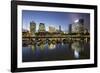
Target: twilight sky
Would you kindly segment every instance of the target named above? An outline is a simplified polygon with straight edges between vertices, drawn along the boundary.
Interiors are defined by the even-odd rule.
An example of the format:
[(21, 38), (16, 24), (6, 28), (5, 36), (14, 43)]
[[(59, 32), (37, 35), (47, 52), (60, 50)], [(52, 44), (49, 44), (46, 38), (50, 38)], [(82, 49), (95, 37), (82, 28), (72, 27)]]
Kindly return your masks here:
[(71, 24), (76, 20), (81, 18), (84, 19), (84, 24), (85, 26), (89, 31), (90, 27), (90, 14), (86, 13), (73, 13), (69, 12), (71, 13), (67, 12), (52, 12), (48, 11), (50, 12), (46, 11), (34, 11), (30, 10), (32, 11), (28, 10), (23, 10), (22, 13), (22, 23), (23, 27), (22, 25), (23, 29), (28, 29), (29, 30), (31, 20), (32, 22), (33, 20), (36, 24), (36, 30), (38, 30), (39, 23), (44, 23), (46, 28), (46, 31), (48, 31), (48, 27), (51, 26), (52, 26), (58, 29), (59, 27), (59, 25), (61, 25), (61, 29), (64, 31), (68, 31), (69, 24)]

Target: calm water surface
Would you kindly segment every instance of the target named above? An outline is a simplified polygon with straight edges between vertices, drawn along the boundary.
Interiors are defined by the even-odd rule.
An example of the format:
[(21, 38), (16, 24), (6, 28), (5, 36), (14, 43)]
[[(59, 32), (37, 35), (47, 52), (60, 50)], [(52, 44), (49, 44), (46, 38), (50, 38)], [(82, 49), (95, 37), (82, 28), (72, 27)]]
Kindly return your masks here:
[(49, 44), (47, 43), (39, 45), (38, 44), (25, 46), (26, 47), (22, 47), (22, 61), (25, 62), (41, 61), (46, 61), (61, 60), (70, 60), (85, 59), (89, 59), (90, 57), (90, 43), (88, 42), (81, 42), (75, 41), (77, 42), (69, 43), (64, 43), (66, 44), (62, 43), (52, 44), (53, 43)]

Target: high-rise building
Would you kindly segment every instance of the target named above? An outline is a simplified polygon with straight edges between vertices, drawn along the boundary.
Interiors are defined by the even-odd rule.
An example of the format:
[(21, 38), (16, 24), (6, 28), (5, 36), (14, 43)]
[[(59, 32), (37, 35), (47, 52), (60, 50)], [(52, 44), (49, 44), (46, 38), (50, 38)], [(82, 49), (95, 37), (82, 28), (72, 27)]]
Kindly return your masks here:
[(84, 20), (82, 19), (77, 19), (79, 20), (75, 20), (75, 21), (72, 25), (72, 32), (79, 33), (83, 33), (84, 31)]
[(33, 21), (31, 21), (30, 24), (30, 32), (32, 36), (34, 36), (36, 31), (36, 23)]
[(73, 32), (72, 31), (72, 24), (69, 24), (69, 33)]
[(61, 32), (61, 26), (59, 24), (59, 32)]
[(44, 23), (40, 23), (39, 26), (39, 30), (37, 31), (42, 32), (46, 31), (45, 28), (45, 24)]
[(79, 19), (79, 24), (84, 25), (84, 19)]
[(51, 33), (56, 32), (56, 31), (55, 27), (49, 26), (49, 32)]

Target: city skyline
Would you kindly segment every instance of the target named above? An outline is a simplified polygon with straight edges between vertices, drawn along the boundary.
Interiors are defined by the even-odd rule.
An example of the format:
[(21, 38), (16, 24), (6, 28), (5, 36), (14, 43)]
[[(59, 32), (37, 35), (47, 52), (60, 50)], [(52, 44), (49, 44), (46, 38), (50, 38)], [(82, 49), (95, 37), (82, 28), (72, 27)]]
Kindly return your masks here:
[(59, 29), (59, 26), (61, 26), (62, 31), (66, 32), (67, 31), (68, 31), (69, 24), (73, 24), (74, 21), (81, 18), (85, 20), (84, 21), (85, 28), (86, 26), (89, 31), (90, 29), (90, 14), (86, 13), (73, 13), (69, 12), (71, 13), (67, 12), (55, 12), (41, 11), (37, 11), (23, 10), (22, 13), (22, 26), (23, 24), (22, 28), (24, 29), (28, 29), (29, 30), (31, 20), (32, 22), (33, 20), (36, 24), (36, 31), (38, 31), (39, 25), (40, 23), (44, 23), (46, 28), (46, 31), (48, 31), (50, 26), (55, 27), (57, 29)]

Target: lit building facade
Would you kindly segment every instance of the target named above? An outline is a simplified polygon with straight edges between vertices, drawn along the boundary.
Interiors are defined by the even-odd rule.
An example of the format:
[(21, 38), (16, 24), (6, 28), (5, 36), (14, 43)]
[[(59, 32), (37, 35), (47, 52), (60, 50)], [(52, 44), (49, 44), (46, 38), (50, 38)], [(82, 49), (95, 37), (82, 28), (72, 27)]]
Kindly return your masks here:
[(41, 23), (39, 24), (39, 28), (38, 32), (45, 32), (46, 30), (45, 28), (45, 24), (43, 23)]
[(73, 23), (71, 27), (72, 29), (72, 33), (84, 33), (84, 20), (82, 19), (78, 19), (77, 21), (76, 19), (74, 23)]
[(56, 32), (56, 31), (55, 27), (49, 26), (49, 32), (52, 33)]
[(30, 21), (30, 32), (32, 36), (35, 36), (36, 28), (36, 24), (33, 20), (31, 23)]

